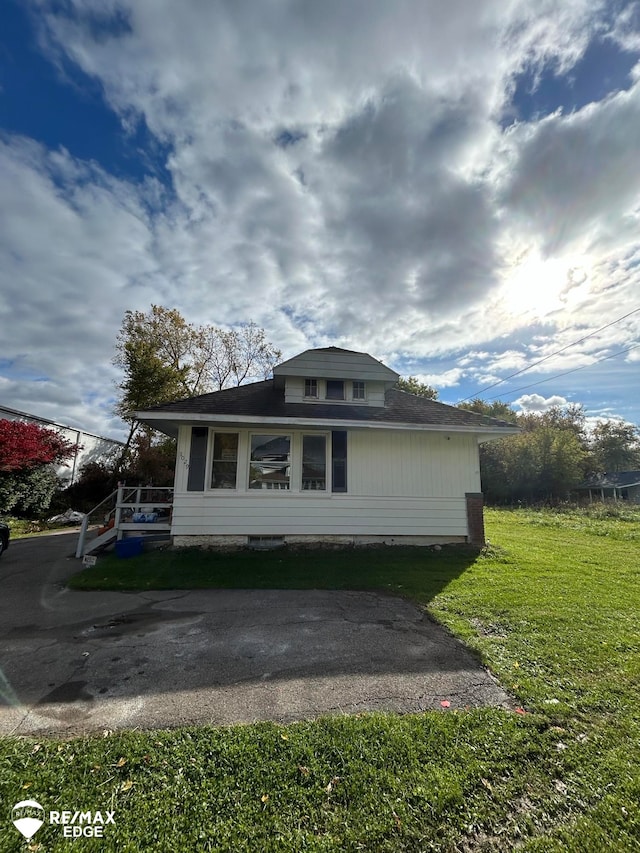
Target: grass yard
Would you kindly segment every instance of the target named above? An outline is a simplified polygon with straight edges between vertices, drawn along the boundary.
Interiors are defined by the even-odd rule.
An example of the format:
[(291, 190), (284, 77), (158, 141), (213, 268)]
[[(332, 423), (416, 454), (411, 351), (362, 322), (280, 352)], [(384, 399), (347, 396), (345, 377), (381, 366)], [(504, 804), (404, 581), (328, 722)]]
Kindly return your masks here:
[(478, 653), (527, 713), (491, 709), (411, 715), (367, 715), (280, 726), (274, 724), (152, 732), (107, 733), (104, 737), (59, 741), (8, 738), (0, 741), (0, 791), (5, 816), (14, 802), (31, 797), (66, 808), (115, 810), (115, 826), (106, 826), (104, 839), (63, 840), (56, 828), (44, 827), (28, 847), (11, 827), (0, 826), (0, 851), (98, 850), (103, 851), (409, 851), (576, 851), (640, 851), (640, 511), (612, 512), (595, 506), (591, 511), (487, 510), (487, 531), (491, 544), (481, 556), (445, 548), (440, 552), (386, 549), (294, 555), (278, 552), (219, 555), (168, 551), (120, 561), (108, 557), (73, 579), (73, 586), (123, 589), (198, 585), (271, 587), (386, 588), (419, 601)]

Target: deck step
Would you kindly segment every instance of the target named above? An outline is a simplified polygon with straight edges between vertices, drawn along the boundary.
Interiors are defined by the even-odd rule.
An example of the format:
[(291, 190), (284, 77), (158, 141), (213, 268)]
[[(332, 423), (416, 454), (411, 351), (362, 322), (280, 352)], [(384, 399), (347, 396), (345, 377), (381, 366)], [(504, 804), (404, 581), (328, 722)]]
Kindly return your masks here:
[(95, 553), (102, 550), (112, 543), (116, 541), (116, 531), (114, 527), (107, 530), (107, 531), (87, 542), (83, 550), (83, 556)]

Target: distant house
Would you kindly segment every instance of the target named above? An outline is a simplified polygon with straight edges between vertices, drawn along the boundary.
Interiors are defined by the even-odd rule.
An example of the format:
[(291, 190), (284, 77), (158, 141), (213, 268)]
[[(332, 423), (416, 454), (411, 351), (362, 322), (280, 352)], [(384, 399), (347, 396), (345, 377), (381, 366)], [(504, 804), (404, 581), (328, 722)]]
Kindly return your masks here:
[(124, 444), (119, 441), (94, 434), (74, 427), (68, 426), (31, 414), (0, 405), (0, 419), (23, 421), (56, 431), (75, 446), (74, 454), (66, 463), (56, 466), (56, 473), (65, 486), (70, 485), (76, 481), (84, 464), (88, 462), (96, 462), (105, 461), (124, 448)]
[(577, 486), (574, 490), (581, 496), (588, 496), (590, 500), (603, 500), (608, 499), (628, 501), (632, 503), (640, 504), (640, 471), (615, 472), (599, 474), (592, 477)]
[(178, 439), (174, 502), (171, 531), (176, 545), (198, 544), (219, 547), (277, 543), (425, 544), (484, 541), (478, 443), (518, 432), (514, 425), (407, 393), (394, 387), (400, 376), (368, 354), (330, 347), (308, 350), (274, 368), (274, 378), (175, 402), (136, 413), (141, 422)]

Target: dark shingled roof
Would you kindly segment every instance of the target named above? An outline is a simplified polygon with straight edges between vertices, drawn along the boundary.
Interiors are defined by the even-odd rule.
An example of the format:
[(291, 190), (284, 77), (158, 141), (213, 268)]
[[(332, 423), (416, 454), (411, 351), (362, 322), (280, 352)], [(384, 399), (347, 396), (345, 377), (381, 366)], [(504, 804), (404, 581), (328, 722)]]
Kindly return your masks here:
[(468, 428), (514, 428), (514, 424), (457, 408), (395, 389), (386, 390), (385, 407), (323, 403), (285, 403), (284, 388), (275, 386), (274, 380), (266, 380), (157, 406), (146, 411), (169, 416), (165, 420), (170, 420), (171, 414), (218, 415), (255, 416), (283, 418), (311, 418), (319, 420), (344, 420), (386, 423), (401, 423)]
[(640, 483), (640, 469), (634, 471), (603, 473), (592, 477), (576, 486), (575, 489), (602, 488), (623, 488)]

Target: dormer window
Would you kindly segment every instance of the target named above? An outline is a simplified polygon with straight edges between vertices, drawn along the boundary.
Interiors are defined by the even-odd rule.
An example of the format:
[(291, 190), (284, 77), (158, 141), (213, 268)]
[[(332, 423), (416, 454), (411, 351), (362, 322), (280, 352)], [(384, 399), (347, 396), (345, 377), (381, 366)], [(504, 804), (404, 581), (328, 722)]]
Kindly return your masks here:
[(317, 379), (305, 379), (304, 397), (318, 398), (318, 383)]
[(365, 381), (353, 381), (352, 386), (352, 400), (365, 400)]
[(345, 384), (343, 380), (336, 380), (326, 379), (326, 399), (333, 400), (345, 400)]

